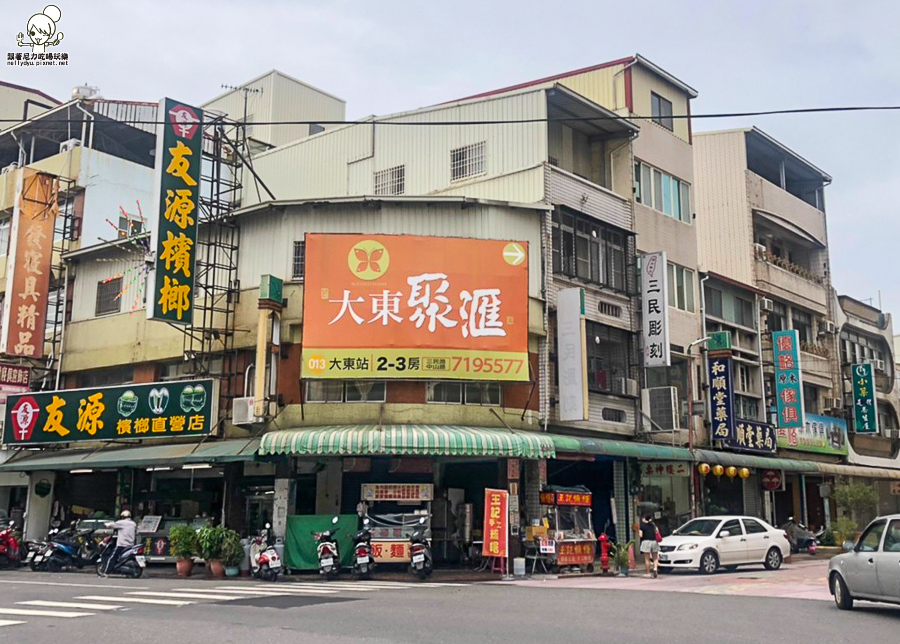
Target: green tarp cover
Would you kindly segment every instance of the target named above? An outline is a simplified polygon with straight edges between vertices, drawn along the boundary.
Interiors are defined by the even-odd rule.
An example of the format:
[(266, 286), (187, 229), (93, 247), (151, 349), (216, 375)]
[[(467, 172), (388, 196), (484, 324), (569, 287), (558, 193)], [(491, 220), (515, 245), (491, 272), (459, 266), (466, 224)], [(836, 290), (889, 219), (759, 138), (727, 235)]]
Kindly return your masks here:
[[(322, 532), (332, 528), (333, 515), (294, 515), (287, 518), (284, 555), (287, 568), (299, 570), (318, 570), (316, 539), (310, 532)], [(354, 515), (340, 515), (337, 525), (338, 530), (336, 534), (342, 567), (352, 565), (354, 538), (359, 529), (359, 516)]]

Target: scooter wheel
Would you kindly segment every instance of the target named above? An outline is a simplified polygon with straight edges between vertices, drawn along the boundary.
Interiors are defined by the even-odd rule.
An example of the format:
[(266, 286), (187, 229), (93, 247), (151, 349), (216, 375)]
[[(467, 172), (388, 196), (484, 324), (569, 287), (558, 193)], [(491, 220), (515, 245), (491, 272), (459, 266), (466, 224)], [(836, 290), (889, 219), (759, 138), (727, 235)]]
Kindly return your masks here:
[(137, 566), (130, 574), (131, 578), (137, 579), (141, 577), (143, 573), (143, 568), (139, 566)]

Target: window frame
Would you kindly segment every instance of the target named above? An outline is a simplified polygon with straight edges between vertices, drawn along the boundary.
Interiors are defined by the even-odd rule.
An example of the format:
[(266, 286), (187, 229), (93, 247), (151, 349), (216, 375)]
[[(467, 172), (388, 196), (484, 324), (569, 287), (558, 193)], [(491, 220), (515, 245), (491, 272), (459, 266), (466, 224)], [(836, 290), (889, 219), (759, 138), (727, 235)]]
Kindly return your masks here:
[[(306, 259), (305, 254), (305, 240), (294, 240), (293, 245), (292, 252), (291, 269), (292, 281), (296, 281), (303, 282), (305, 277), (305, 263)], [(300, 251), (298, 259), (298, 250)]]
[(742, 523), (740, 519), (728, 519), (723, 521), (723, 522), (716, 532), (716, 538), (718, 538), (722, 531), (726, 530), (731, 523), (736, 523), (740, 531), (739, 533), (735, 533), (729, 529), (729, 537), (741, 536), (745, 535), (744, 529)]
[(623, 293), (628, 293), (628, 262), (629, 244), (628, 233), (566, 207), (557, 207), (553, 212), (551, 220), (551, 249), (553, 273), (563, 275)]
[[(426, 404), (463, 405), (470, 406), (493, 407), (502, 407), (503, 400), (502, 389), (502, 383), (495, 381), (478, 382), (445, 380), (437, 380), (426, 382)], [(484, 389), (496, 387), (496, 398), (497, 402), (483, 402), (484, 398), (482, 393), (482, 399), (477, 402), (469, 400), (469, 395), (468, 388), (475, 386), (480, 387)], [(459, 394), (459, 400), (436, 400), (432, 398), (433, 393), (437, 387), (447, 388), (451, 387), (458, 388)]]
[[(724, 319), (724, 293), (722, 290), (712, 286), (708, 286), (706, 289), (705, 299), (706, 297), (706, 313), (711, 316), (721, 319)], [(717, 312), (712, 310), (713, 308), (712, 303), (716, 301), (716, 297), (712, 296), (717, 293), (718, 303), (718, 307)]]
[(691, 225), (693, 220), (693, 215), (691, 211), (691, 184), (673, 175), (637, 159), (634, 161), (633, 178), (635, 201), (684, 224)]
[(467, 180), (467, 179), (485, 174), (486, 145), (486, 141), (479, 142), (465, 145), (450, 149), (450, 179), (451, 183)]
[(399, 164), (373, 173), (373, 193), (377, 196), (396, 196), (405, 194), (405, 164)]
[(11, 218), (9, 217), (0, 220), (0, 255), (8, 255), (11, 233)]
[(674, 131), (673, 106), (673, 102), (655, 92), (651, 92), (651, 121), (672, 132)]
[[(886, 520), (883, 519), (875, 521), (867, 527), (865, 531), (861, 535), (854, 549), (857, 552), (879, 552), (881, 548), (887, 526)], [(881, 529), (876, 546), (873, 550), (862, 550), (863, 543), (867, 536), (879, 527)]]
[[(306, 385), (304, 399), (304, 403), (315, 404), (333, 404), (337, 403), (358, 404), (376, 404), (386, 402), (387, 381), (383, 380), (314, 380), (306, 380)], [(349, 386), (356, 386), (358, 383), (372, 383), (374, 387), (379, 384), (382, 388), (382, 395), (380, 399), (370, 399), (367, 393), (365, 400), (350, 400), (347, 395)], [(311, 398), (310, 391), (312, 385), (321, 385), (323, 386), (323, 390), (325, 394), (322, 399), (317, 399)], [(334, 397), (334, 392), (328, 392), (329, 385), (340, 385), (340, 394), (339, 398)]]
[[(691, 269), (668, 261), (667, 272), (667, 278), (669, 281), (669, 289), (668, 287), (669, 299), (668, 306), (687, 313), (695, 313), (694, 287), (695, 279), (695, 272)], [(688, 277), (690, 282), (690, 288), (688, 288)]]
[[(768, 533), (769, 530), (761, 523), (757, 520), (752, 518), (741, 518), (741, 521), (744, 525), (744, 529), (745, 535), (760, 534)], [(752, 525), (758, 526), (759, 530), (751, 531), (748, 527)]]
[[(632, 379), (638, 379), (636, 367), (632, 364), (635, 342), (634, 335), (620, 328), (586, 319), (585, 327), (588, 392), (612, 395), (624, 395), (624, 392), (617, 392), (613, 384), (617, 378)], [(614, 346), (621, 347), (621, 356), (614, 356), (610, 349)], [(599, 375), (603, 371), (606, 382), (605, 387), (599, 383)], [(602, 364), (608, 362), (608, 367), (604, 369), (594, 368), (595, 364)], [(594, 341), (595, 336), (601, 338), (599, 343)]]
[[(100, 280), (97, 284), (95, 296), (95, 317), (101, 317), (121, 313), (122, 303), (122, 298), (120, 296), (122, 289), (123, 277), (119, 276), (108, 280)], [(101, 310), (101, 293), (108, 297), (107, 288), (110, 288), (110, 292), (115, 294), (111, 301), (115, 303), (115, 307), (108, 310)], [(111, 290), (110, 285), (115, 285), (115, 290)]]

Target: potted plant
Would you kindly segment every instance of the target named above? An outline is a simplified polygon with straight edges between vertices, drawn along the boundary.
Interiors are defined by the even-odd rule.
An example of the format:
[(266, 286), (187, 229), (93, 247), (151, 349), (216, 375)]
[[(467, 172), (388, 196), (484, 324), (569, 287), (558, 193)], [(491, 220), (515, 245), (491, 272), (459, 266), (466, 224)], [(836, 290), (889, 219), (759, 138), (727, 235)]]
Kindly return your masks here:
[(237, 577), (240, 573), (240, 564), (246, 555), (238, 533), (232, 530), (228, 530), (222, 548), (222, 562), (225, 567), (225, 575), (229, 577)]
[(224, 566), (222, 562), (223, 553), (223, 549), (229, 530), (222, 526), (204, 526), (198, 531), (197, 535), (200, 551), (200, 555), (206, 563), (208, 572), (215, 578), (224, 578), (225, 574)]
[(197, 534), (194, 528), (187, 525), (181, 525), (171, 528), (168, 535), (170, 552), (172, 556), (176, 559), (176, 569), (179, 577), (186, 577), (190, 576), (194, 564), (193, 557), (197, 556), (198, 552)]
[(630, 557), (629, 552), (631, 547), (636, 543), (635, 539), (624, 543), (611, 544), (611, 556), (613, 561), (618, 569), (619, 573), (624, 576), (628, 576), (630, 568)]

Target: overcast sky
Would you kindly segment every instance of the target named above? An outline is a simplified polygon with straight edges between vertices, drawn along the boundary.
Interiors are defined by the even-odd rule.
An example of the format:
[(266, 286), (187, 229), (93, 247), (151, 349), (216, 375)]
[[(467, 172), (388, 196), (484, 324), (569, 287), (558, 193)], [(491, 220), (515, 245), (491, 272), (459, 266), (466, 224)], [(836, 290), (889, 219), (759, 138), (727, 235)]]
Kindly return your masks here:
[[(799, 107), (900, 104), (900, 3), (896, 0), (736, 0), (609, 2), (595, 1), (403, 0), (320, 0), (316, 2), (206, 0), (142, 2), (58, 0), (64, 43), (52, 50), (69, 52), (69, 67), (39, 68), (3, 67), (2, 80), (34, 87), (64, 101), (75, 84), (97, 85), (106, 98), (153, 101), (169, 96), (197, 104), (221, 93), (221, 83), (238, 85), (274, 67), (346, 100), (350, 118), (410, 109), (639, 53), (700, 91), (691, 109), (696, 114)], [(826, 195), (834, 283), (840, 292), (877, 304), (880, 289), (884, 309), (900, 315), (900, 281), (894, 260), (899, 256), (896, 188), (900, 193), (900, 112), (771, 117), (694, 122), (695, 131), (757, 125), (834, 177)], [(8, 51), (21, 51), (14, 42), (32, 14), (42, 12), (46, 0), (4, 0), (2, 38)]]

